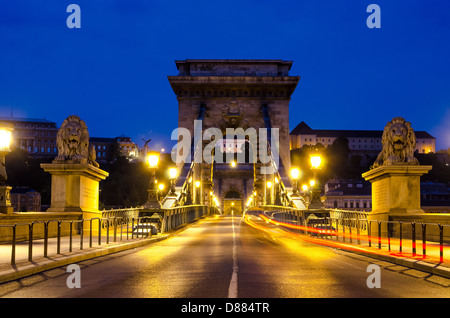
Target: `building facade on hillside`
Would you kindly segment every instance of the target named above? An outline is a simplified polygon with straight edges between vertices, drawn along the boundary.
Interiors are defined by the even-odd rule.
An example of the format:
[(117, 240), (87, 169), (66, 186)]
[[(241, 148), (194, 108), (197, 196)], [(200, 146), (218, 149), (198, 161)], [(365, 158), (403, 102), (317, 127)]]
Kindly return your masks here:
[(132, 141), (130, 137), (123, 135), (117, 137), (113, 138), (97, 137), (90, 137), (90, 144), (94, 145), (98, 162), (107, 162), (113, 160), (115, 150), (116, 151), (130, 160), (139, 159), (139, 147)]
[(56, 135), (58, 131), (58, 128), (55, 122), (44, 119), (22, 118), (14, 117), (0, 117), (0, 121), (10, 123), (14, 126), (12, 146), (13, 147), (25, 150), (31, 155), (35, 157), (53, 157), (57, 156), (58, 152), (56, 144)]
[(425, 212), (430, 213), (450, 213), (450, 186), (440, 183), (425, 182), (421, 184), (421, 207)]
[(361, 180), (348, 180), (332, 179), (327, 182), (324, 187), (324, 194), (321, 198), (326, 208), (341, 209), (359, 211), (371, 211), (372, 207), (371, 192), (371, 183)]
[[(348, 139), (350, 151), (355, 154), (360, 153), (369, 153), (378, 154), (382, 149), (382, 145), (381, 141), (383, 132), (382, 130), (334, 130), (312, 129), (303, 121), (290, 132), (290, 149), (298, 149), (305, 145), (315, 145), (320, 143), (326, 147), (330, 146), (339, 137), (344, 137)], [(415, 131), (416, 137), (416, 150), (420, 153), (436, 153), (436, 138), (424, 131)]]
[(41, 212), (41, 197), (40, 193), (27, 187), (15, 187), (10, 191), (11, 199), (11, 204), (13, 207), (15, 212)]
[[(363, 211), (370, 212), (372, 208), (371, 183), (363, 180), (350, 180), (332, 179), (327, 182), (324, 187), (324, 194), (321, 198), (326, 208), (342, 209), (346, 210)], [(420, 186), (421, 190), (421, 207), (425, 213), (450, 213), (450, 186), (442, 183), (422, 182)]]

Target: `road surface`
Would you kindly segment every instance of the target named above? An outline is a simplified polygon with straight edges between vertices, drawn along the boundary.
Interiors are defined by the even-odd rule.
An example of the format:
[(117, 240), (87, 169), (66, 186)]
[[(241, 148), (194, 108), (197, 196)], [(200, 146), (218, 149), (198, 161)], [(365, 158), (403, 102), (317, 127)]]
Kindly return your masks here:
[[(176, 236), (147, 246), (78, 263), (80, 288), (68, 288), (67, 282), (71, 273), (66, 272), (66, 267), (51, 270), (12, 282), (0, 285), (0, 297), (9, 298), (66, 298), (70, 297), (95, 298), (280, 298), (329, 298), (450, 297), (450, 280), (371, 258), (289, 237), (272, 225), (254, 219), (255, 224), (267, 226), (269, 230), (260, 230), (245, 223), (240, 216), (217, 216), (204, 219), (190, 226)], [(381, 270), (378, 277), (379, 286), (369, 288), (367, 282), (372, 272), (367, 271), (370, 264), (377, 264)]]

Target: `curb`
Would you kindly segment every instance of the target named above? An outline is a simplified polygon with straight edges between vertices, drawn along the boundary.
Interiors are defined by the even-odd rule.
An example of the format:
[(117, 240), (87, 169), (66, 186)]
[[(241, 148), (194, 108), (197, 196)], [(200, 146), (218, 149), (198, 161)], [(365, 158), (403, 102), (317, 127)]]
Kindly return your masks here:
[(70, 255), (62, 256), (57, 255), (45, 258), (45, 256), (35, 260), (31, 263), (29, 261), (25, 261), (21, 264), (16, 264), (16, 268), (3, 271), (0, 275), (0, 284), (18, 279), (45, 271), (51, 269), (94, 258), (135, 248), (140, 247), (166, 239), (172, 235), (167, 235), (162, 237), (146, 239), (140, 241), (118, 244), (118, 245), (96, 248), (93, 250)]
[(345, 249), (339, 249), (346, 252), (347, 252), (361, 255), (380, 260), (392, 263), (413, 269), (444, 277), (446, 278), (450, 278), (450, 268), (439, 264), (433, 264), (425, 262), (425, 261), (407, 258), (403, 258), (392, 256), (385, 255), (375, 254), (368, 252), (347, 250)]

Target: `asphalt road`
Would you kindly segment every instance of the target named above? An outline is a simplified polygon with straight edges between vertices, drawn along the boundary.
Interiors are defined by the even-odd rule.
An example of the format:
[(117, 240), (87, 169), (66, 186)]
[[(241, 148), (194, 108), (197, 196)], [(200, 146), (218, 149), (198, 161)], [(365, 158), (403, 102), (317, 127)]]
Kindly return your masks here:
[[(239, 216), (219, 216), (205, 219), (196, 223), (172, 238), (140, 248), (114, 254), (78, 263), (80, 267), (80, 288), (68, 288), (67, 280), (71, 273), (66, 272), (66, 268), (59, 268), (0, 285), (0, 297), (9, 298), (66, 298), (70, 297), (91, 298), (287, 298), (331, 298), (450, 297), (450, 280), (386, 262), (288, 237), (274, 227), (264, 231), (248, 225)], [(366, 281), (373, 272), (366, 272), (370, 264), (377, 264), (381, 269), (379, 277), (380, 288), (369, 288)], [(271, 226), (254, 219), (258, 225)]]

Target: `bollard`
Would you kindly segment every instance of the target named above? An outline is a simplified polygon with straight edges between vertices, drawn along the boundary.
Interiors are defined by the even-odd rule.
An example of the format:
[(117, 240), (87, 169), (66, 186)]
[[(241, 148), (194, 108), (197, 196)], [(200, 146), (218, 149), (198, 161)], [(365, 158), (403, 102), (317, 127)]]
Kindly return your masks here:
[(70, 221), (69, 238), (69, 252), (72, 252), (72, 248), (73, 236), (73, 221)]
[(89, 242), (89, 246), (91, 249), (92, 245), (92, 233), (93, 229), (92, 224), (93, 219), (91, 217), (90, 221), (90, 225), (89, 229), (90, 233)]
[(11, 265), (15, 265), (15, 261), (16, 247), (16, 225), (15, 223), (12, 227), (12, 232), (13, 230), (12, 237), (12, 243), (11, 260)]
[(389, 221), (387, 223), (387, 233), (388, 245), (388, 249), (389, 253), (391, 251), (390, 236)]
[(439, 224), (438, 223), (439, 228), (440, 244), (440, 263), (443, 263), (443, 225)]
[(411, 223), (412, 229), (412, 252), (413, 256), (416, 256), (416, 243), (415, 222), (413, 222)]
[(102, 222), (101, 218), (98, 218), (98, 244), (100, 247), (101, 243), (101, 237), (102, 233), (101, 230), (102, 232), (101, 225)]
[(378, 248), (381, 249), (381, 221), (378, 221)]
[(47, 222), (44, 222), (44, 257), (47, 257), (48, 255), (48, 225), (49, 221), (45, 221)]
[(105, 219), (107, 220), (107, 233), (106, 240), (106, 244), (109, 244), (109, 218)]
[(80, 236), (80, 250), (83, 250), (84, 233), (84, 219), (83, 219), (79, 222), (81, 223)]
[(399, 252), (402, 253), (402, 221), (399, 221), (399, 233), (400, 231), (399, 236)]
[(34, 222), (33, 222), (29, 224), (29, 236), (28, 253), (28, 261), (32, 261), (32, 255), (33, 241), (32, 243), (33, 235), (33, 228)]
[(367, 224), (368, 222), (368, 238), (369, 242), (367, 243), (369, 243), (369, 247), (371, 247), (371, 223), (368, 219)]
[(359, 245), (361, 244), (360, 237), (360, 223), (359, 218), (356, 219), (357, 235), (357, 244)]
[(422, 223), (422, 242), (423, 258), (427, 257), (426, 256), (426, 224), (424, 223)]
[(113, 228), (114, 232), (114, 242), (116, 242), (117, 230), (117, 217), (115, 216), (113, 220), (114, 224), (114, 230)]
[(62, 221), (58, 220), (57, 223), (57, 254), (60, 254), (61, 240), (61, 225)]

